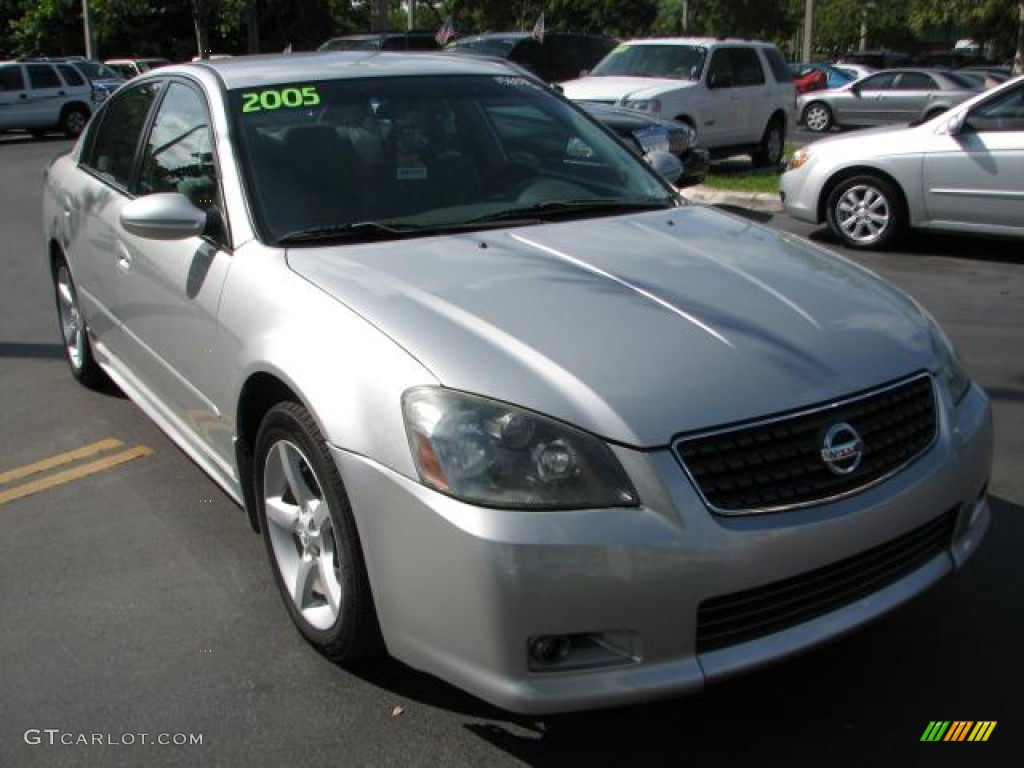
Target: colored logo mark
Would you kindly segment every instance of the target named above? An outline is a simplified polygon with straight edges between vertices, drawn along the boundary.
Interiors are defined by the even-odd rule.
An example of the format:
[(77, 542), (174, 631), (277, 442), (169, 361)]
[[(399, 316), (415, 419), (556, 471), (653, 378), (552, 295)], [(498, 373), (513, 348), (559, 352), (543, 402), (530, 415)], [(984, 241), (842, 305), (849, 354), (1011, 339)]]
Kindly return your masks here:
[(938, 741), (960, 742), (967, 741), (988, 741), (998, 721), (930, 721), (920, 740), (933, 742)]

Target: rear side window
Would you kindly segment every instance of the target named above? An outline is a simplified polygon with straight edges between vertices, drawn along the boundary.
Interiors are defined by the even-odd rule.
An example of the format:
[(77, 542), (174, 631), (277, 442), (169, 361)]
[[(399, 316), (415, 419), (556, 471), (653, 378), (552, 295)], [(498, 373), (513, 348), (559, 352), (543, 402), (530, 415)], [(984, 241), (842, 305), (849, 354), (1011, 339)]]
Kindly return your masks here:
[(70, 86), (81, 86), (86, 84), (85, 78), (73, 66), (66, 64), (58, 64), (57, 66), (66, 83)]
[(140, 137), (149, 111), (161, 87), (161, 83), (150, 82), (120, 90), (112, 97), (103, 110), (101, 120), (91, 134), (83, 163), (98, 175), (127, 190), (131, 188), (133, 171)]
[(766, 58), (775, 81), (779, 83), (790, 83), (793, 79), (791, 70), (784, 58), (777, 48), (773, 47), (766, 47), (761, 49), (762, 52)]
[(16, 65), (0, 67), (0, 91), (19, 91), (25, 89), (24, 78), (22, 74), (20, 66)]
[(48, 64), (29, 64), (27, 67), (30, 87), (37, 89), (54, 88), (59, 88), (62, 84), (53, 66)]
[(901, 90), (937, 90), (938, 86), (934, 79), (925, 73), (913, 72), (908, 72), (901, 75), (898, 82), (897, 88)]
[(736, 86), (752, 86), (764, 84), (765, 80), (764, 74), (759, 57), (753, 48), (733, 48), (729, 53), (732, 63), (734, 82)]

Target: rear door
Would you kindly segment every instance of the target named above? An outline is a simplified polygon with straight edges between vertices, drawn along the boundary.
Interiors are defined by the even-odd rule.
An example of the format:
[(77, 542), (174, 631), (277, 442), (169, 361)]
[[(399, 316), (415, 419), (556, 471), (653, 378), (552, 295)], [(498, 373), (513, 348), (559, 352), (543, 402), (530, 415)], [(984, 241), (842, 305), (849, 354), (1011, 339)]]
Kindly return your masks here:
[(68, 95), (68, 91), (53, 65), (48, 63), (27, 63), (25, 67), (28, 80), (32, 125), (45, 127), (56, 126), (60, 118), (62, 107)]
[(29, 101), (29, 96), (26, 86), (22, 65), (15, 63), (0, 65), (0, 129), (9, 129), (27, 127), (31, 125), (30, 118), (32, 106)]
[(896, 81), (891, 97), (888, 102), (890, 109), (890, 122), (911, 122), (919, 118), (928, 106), (941, 91), (939, 84), (932, 76), (926, 73), (913, 71), (901, 73)]

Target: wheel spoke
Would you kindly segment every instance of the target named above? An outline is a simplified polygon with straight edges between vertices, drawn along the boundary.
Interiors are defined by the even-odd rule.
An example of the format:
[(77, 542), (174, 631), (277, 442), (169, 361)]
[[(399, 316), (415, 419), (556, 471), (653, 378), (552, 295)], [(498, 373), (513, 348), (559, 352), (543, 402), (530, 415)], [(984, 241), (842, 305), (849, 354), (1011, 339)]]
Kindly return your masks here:
[(299, 508), (295, 505), (284, 502), (281, 496), (267, 496), (265, 499), (265, 508), (268, 521), (283, 529), (289, 531), (293, 531), (298, 518)]
[(278, 460), (283, 471), (286, 482), (296, 501), (300, 506), (305, 505), (315, 499), (315, 494), (311, 491), (302, 475), (301, 468), (304, 459), (300, 453), (287, 443), (282, 442), (277, 445)]
[(300, 610), (304, 610), (311, 602), (313, 593), (312, 586), (318, 574), (317, 559), (301, 557), (297, 559), (297, 566), (293, 576), (289, 583), (290, 594), (295, 604)]
[(324, 550), (317, 559), (319, 582), (333, 615), (337, 615), (340, 609), (341, 594), (337, 576), (334, 571), (333, 564), (333, 552)]
[(58, 284), (58, 292), (65, 307), (69, 309), (75, 306), (74, 298), (69, 285), (64, 279), (61, 279)]

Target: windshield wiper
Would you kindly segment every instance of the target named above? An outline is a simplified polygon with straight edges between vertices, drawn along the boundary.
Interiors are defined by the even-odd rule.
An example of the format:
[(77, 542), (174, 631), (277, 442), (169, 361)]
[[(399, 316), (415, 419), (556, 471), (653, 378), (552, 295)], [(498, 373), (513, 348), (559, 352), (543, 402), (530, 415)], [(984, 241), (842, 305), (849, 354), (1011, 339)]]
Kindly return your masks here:
[(523, 220), (528, 223), (542, 221), (548, 218), (557, 218), (568, 214), (628, 212), (659, 210), (671, 207), (670, 201), (644, 201), (596, 198), (592, 199), (549, 201), (499, 211), (464, 221), (465, 226), (490, 222)]
[(420, 226), (395, 222), (367, 221), (362, 221), (335, 225), (322, 226), (292, 231), (278, 238), (277, 243), (281, 245), (304, 243), (309, 243), (348, 239), (353, 237), (385, 238), (402, 236), (421, 232), (424, 228)]

